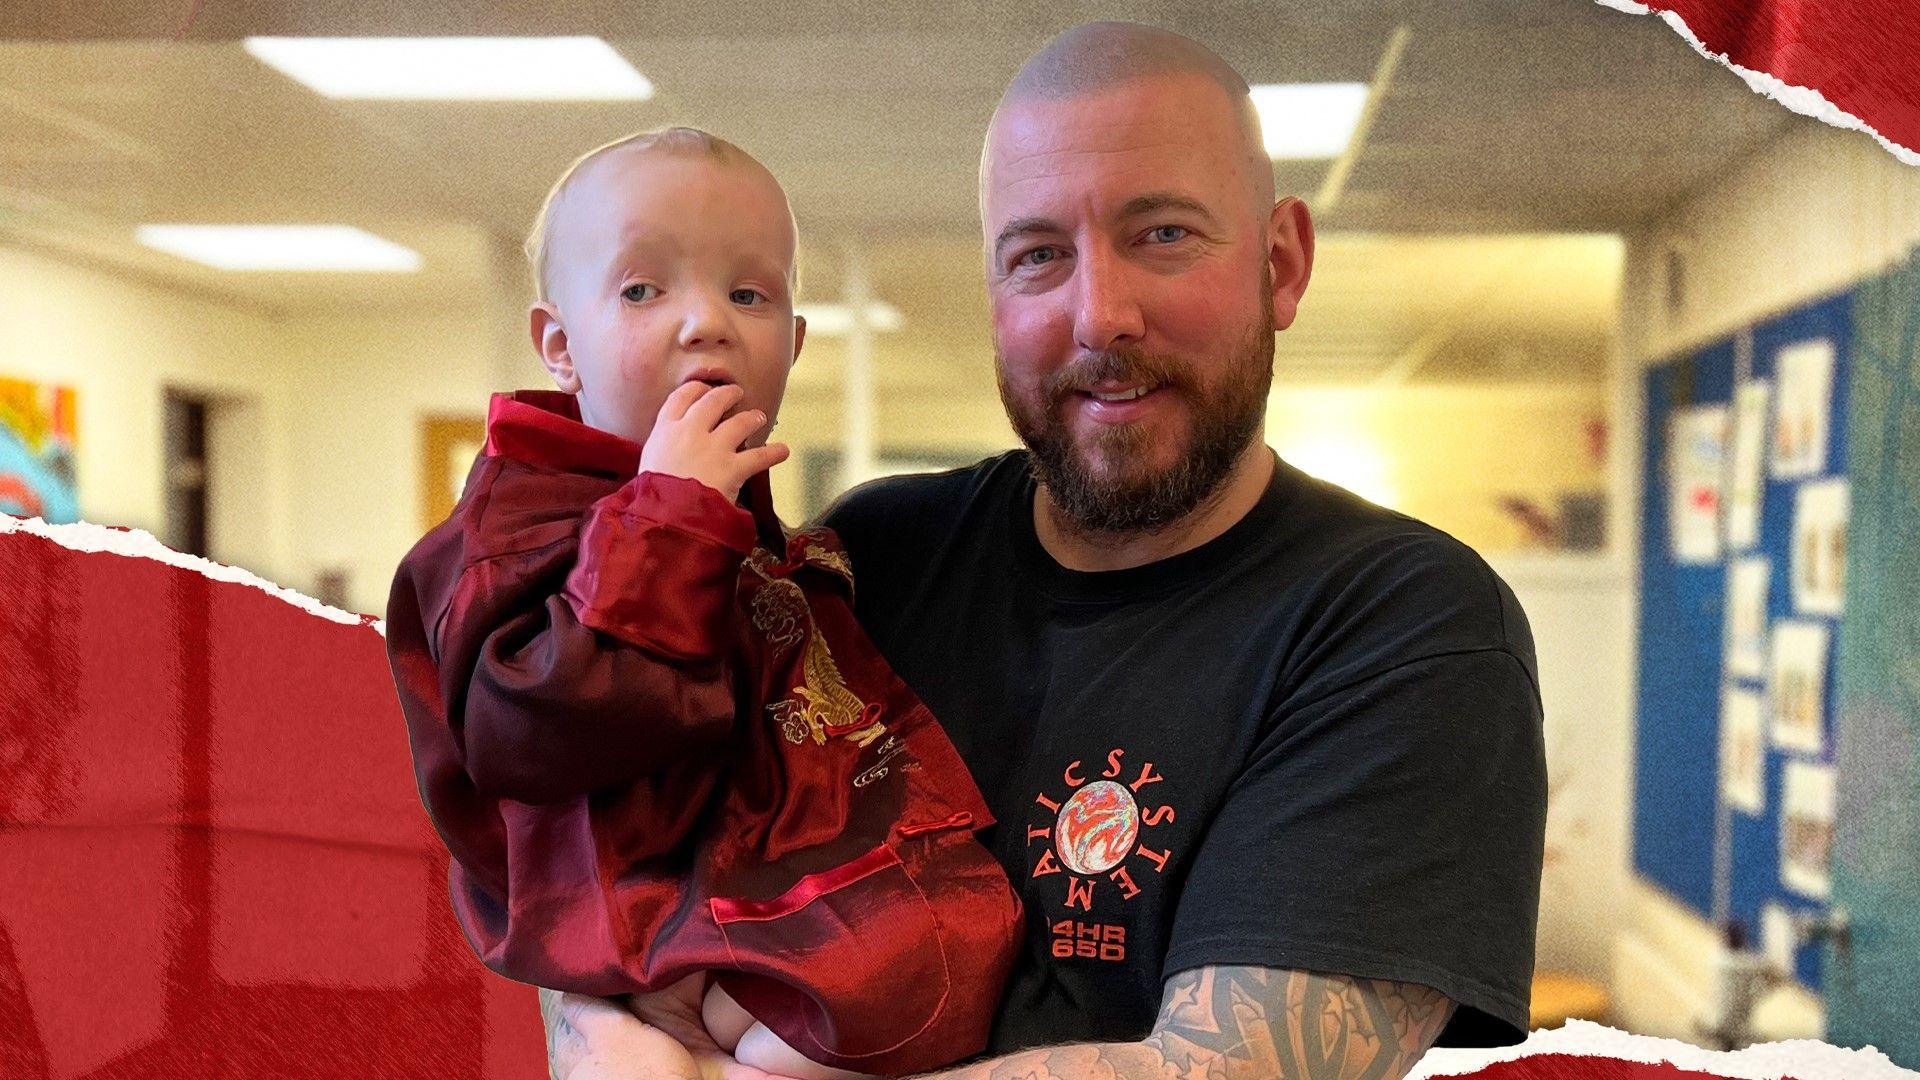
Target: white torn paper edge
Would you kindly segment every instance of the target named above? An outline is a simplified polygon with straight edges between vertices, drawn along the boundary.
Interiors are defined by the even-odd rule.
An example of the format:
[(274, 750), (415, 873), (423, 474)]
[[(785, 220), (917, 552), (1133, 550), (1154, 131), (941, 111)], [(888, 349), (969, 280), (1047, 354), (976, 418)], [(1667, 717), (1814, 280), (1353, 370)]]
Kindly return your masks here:
[(1600, 5), (1631, 14), (1656, 14), (1694, 47), (1697, 52), (1719, 62), (1740, 76), (1753, 91), (1771, 99), (1791, 110), (1842, 129), (1861, 131), (1873, 137), (1898, 160), (1909, 165), (1920, 166), (1920, 151), (1897, 144), (1864, 121), (1833, 104), (1817, 89), (1787, 83), (1769, 73), (1748, 68), (1733, 62), (1727, 54), (1712, 52), (1691, 30), (1680, 15), (1670, 10), (1657, 11), (1636, 0), (1596, 0)]
[(210, 579), (257, 588), (287, 603), (329, 621), (351, 625), (370, 625), (384, 637), (385, 622), (337, 608), (265, 579), (249, 571), (171, 549), (145, 530), (104, 526), (87, 522), (51, 525), (40, 518), (20, 518), (0, 512), (0, 535), (18, 532), (41, 537), (77, 552), (104, 553), (152, 560), (193, 571)]
[(1533, 1032), (1521, 1045), (1491, 1049), (1432, 1049), (1408, 1075), (1408, 1080), (1472, 1073), (1498, 1062), (1551, 1053), (1585, 1056), (1605, 1056), (1642, 1063), (1665, 1063), (1683, 1069), (1743, 1080), (1778, 1080), (1789, 1075), (1796, 1080), (1916, 1080), (1920, 1074), (1901, 1068), (1873, 1047), (1854, 1050), (1810, 1040), (1793, 1040), (1752, 1046), (1736, 1051), (1714, 1051), (1676, 1040), (1636, 1035), (1587, 1021), (1569, 1020), (1564, 1027)]

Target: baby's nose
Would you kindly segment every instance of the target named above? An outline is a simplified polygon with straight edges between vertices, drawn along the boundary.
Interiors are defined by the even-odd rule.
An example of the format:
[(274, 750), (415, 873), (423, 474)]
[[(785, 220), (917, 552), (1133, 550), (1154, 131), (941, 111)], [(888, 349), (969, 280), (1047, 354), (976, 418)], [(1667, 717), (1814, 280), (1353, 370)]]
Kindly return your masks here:
[(679, 336), (681, 347), (692, 348), (730, 344), (733, 337), (729, 320), (717, 305), (702, 303), (692, 307), (683, 318)]

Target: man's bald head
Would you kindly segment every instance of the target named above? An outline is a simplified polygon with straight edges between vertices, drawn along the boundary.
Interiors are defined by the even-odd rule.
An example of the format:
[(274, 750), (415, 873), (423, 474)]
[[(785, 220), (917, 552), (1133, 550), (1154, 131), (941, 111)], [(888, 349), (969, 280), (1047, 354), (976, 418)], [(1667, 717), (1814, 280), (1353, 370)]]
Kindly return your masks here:
[(1003, 92), (987, 135), (987, 149), (982, 158), (983, 181), (992, 153), (994, 132), (1004, 115), (1027, 106), (1101, 94), (1132, 83), (1163, 79), (1204, 80), (1219, 89), (1219, 108), (1230, 111), (1243, 144), (1241, 150), (1262, 212), (1274, 202), (1271, 164), (1264, 147), (1259, 119), (1245, 79), (1209, 48), (1178, 33), (1142, 24), (1123, 22), (1092, 22), (1063, 31), (1028, 59)]

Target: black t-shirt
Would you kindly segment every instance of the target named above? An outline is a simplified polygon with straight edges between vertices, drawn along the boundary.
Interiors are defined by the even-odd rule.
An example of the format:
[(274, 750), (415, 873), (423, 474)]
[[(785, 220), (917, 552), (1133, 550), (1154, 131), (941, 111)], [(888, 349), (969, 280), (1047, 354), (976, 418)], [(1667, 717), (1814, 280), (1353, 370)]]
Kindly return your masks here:
[(1027, 935), (991, 1038), (995, 1055), (1048, 1043), (1139, 1039), (1153, 1027), (1165, 977), (1201, 965), (1251, 965), (1417, 982), (1461, 1003), (1441, 1045), (1517, 1043), (1526, 1033), (1547, 793), (1531, 632), (1513, 594), (1471, 550), (1439, 531), (1279, 464), (1258, 506), (1213, 542), (1149, 565), (1109, 572), (1069, 571), (1046, 554), (1032, 525), (1033, 480), (1023, 451), (952, 473), (882, 479), (848, 493), (825, 517), (848, 545), (857, 577), (856, 611), (886, 657), (940, 719), (975, 775), (998, 822), (981, 837), (1002, 861), (1028, 907)]

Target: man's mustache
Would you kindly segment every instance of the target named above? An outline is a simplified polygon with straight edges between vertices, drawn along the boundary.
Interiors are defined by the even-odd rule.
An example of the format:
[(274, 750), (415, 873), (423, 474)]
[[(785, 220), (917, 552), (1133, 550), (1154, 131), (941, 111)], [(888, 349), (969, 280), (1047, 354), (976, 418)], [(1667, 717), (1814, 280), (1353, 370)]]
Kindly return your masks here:
[(1132, 350), (1111, 350), (1078, 357), (1053, 373), (1046, 383), (1046, 401), (1056, 406), (1073, 394), (1085, 391), (1103, 383), (1153, 384), (1178, 389), (1189, 388), (1193, 382), (1191, 370), (1185, 363), (1171, 357), (1155, 356)]

